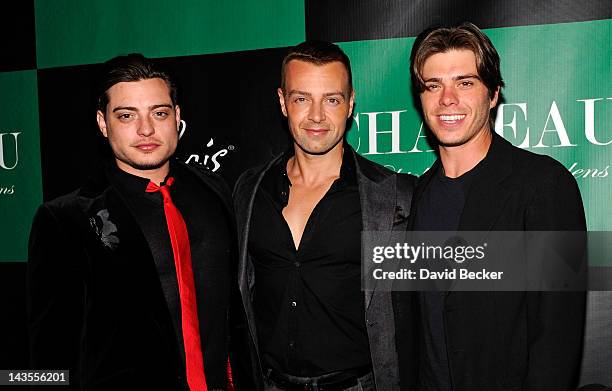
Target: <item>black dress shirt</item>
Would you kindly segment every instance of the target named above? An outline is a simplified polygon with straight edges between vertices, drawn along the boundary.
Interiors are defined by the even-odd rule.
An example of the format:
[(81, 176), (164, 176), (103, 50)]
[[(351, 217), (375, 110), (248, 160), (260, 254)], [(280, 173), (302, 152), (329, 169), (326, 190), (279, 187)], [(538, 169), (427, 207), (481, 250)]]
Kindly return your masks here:
[(287, 206), (291, 184), (287, 176), (286, 167), (291, 151), (265, 174), (255, 200), (249, 242), (249, 251), (255, 268), (255, 285), (254, 306), (260, 347), (264, 367), (295, 376), (316, 376), (332, 372), (371, 366), (371, 362), (365, 320), (364, 297), (360, 282), (361, 260), (360, 236), (362, 228), (361, 209), (355, 167), (349, 153), (344, 154), (340, 175), (313, 210), (307, 221), (298, 250), (296, 249), (289, 227), (282, 214), (283, 208)]
[[(221, 201), (215, 193), (202, 185), (196, 177), (185, 168), (171, 161), (169, 176), (175, 177), (175, 182), (170, 188), (170, 194), (173, 202), (181, 213), (187, 227), (190, 245), (193, 271), (198, 301), (198, 315), (207, 382), (209, 388), (225, 388), (226, 345), (223, 340), (227, 334), (227, 314), (223, 309), (229, 298), (229, 264), (215, 264), (209, 260), (215, 259), (230, 260), (229, 253), (232, 246), (233, 234), (229, 218)], [(114, 163), (107, 168), (109, 178), (124, 198), (140, 227), (149, 245), (176, 333), (178, 349), (184, 364), (185, 356), (182, 336), (180, 299), (173, 252), (167, 226), (163, 205), (163, 198), (160, 192), (146, 193), (148, 179), (132, 175), (117, 168)]]

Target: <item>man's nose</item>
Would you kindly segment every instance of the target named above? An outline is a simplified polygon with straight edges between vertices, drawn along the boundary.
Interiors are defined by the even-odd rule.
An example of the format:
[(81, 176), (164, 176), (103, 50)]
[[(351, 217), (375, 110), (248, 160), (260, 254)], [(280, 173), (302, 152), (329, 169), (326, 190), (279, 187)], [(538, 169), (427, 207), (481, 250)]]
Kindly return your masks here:
[(149, 117), (145, 117), (140, 121), (137, 133), (142, 136), (149, 136), (155, 133), (155, 129), (153, 121), (153, 119)]
[(442, 90), (440, 98), (440, 105), (444, 106), (448, 106), (459, 103), (458, 102), (458, 100), (456, 92), (453, 87), (442, 87)]
[(321, 122), (325, 120), (325, 113), (322, 102), (313, 102), (310, 107), (309, 114), (309, 119), (313, 122), (317, 123)]

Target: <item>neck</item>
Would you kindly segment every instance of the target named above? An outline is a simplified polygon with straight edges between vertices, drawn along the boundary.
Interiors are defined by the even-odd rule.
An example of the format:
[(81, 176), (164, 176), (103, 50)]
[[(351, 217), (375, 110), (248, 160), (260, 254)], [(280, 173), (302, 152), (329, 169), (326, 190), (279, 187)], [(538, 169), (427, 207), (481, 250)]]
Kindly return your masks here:
[(307, 153), (294, 144), (295, 154), (287, 163), (287, 171), (292, 183), (301, 183), (307, 185), (316, 185), (329, 180), (330, 177), (339, 178), (343, 155), (343, 143), (339, 142), (332, 150), (322, 155), (315, 155)]
[(169, 161), (165, 162), (161, 167), (149, 169), (138, 169), (131, 166), (117, 159), (116, 161), (118, 168), (132, 175), (148, 179), (152, 182), (159, 186), (164, 180), (167, 176), (169, 172)]
[(454, 146), (440, 146), (440, 157), (446, 176), (452, 178), (456, 178), (464, 174), (472, 169), (482, 160), (486, 157), (488, 151), (492, 141), (492, 133), (488, 128), (479, 133), (465, 144)]

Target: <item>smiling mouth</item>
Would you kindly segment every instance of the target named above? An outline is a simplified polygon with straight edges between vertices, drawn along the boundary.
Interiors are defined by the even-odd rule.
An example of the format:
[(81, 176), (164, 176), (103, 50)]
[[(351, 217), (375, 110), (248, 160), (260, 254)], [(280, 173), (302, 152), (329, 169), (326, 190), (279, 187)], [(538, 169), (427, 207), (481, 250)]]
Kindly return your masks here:
[(455, 122), (463, 119), (467, 116), (464, 114), (455, 114), (451, 115), (439, 115), (440, 120), (446, 122)]

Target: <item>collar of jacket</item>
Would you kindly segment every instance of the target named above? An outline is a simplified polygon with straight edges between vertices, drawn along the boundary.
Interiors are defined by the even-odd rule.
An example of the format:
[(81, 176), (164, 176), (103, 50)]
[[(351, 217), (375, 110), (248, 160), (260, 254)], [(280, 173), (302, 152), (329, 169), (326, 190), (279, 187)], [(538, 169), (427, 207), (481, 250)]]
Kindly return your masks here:
[[(501, 208), (509, 194), (505, 190), (503, 183), (512, 173), (512, 144), (493, 132), (492, 142), (486, 157), (486, 166), (471, 185), (466, 198), (466, 202), (460, 220), (458, 230), (488, 230), (493, 222), (491, 221), (477, 220), (483, 216), (488, 216), (492, 218), (495, 213), (490, 213)], [(439, 156), (430, 169), (419, 178), (411, 208), (409, 228), (414, 229), (415, 218), (422, 195), (441, 165)]]
[[(187, 164), (173, 157), (171, 163), (175, 169), (190, 171), (205, 187), (211, 189), (219, 198), (224, 206), (229, 216), (233, 216), (233, 208), (231, 204), (229, 189), (225, 183), (220, 177), (204, 168)], [(115, 162), (112, 160), (105, 160), (94, 169), (92, 173), (77, 193), (77, 197), (90, 198), (94, 198), (99, 196), (107, 190), (113, 185), (109, 177), (108, 171)]]

